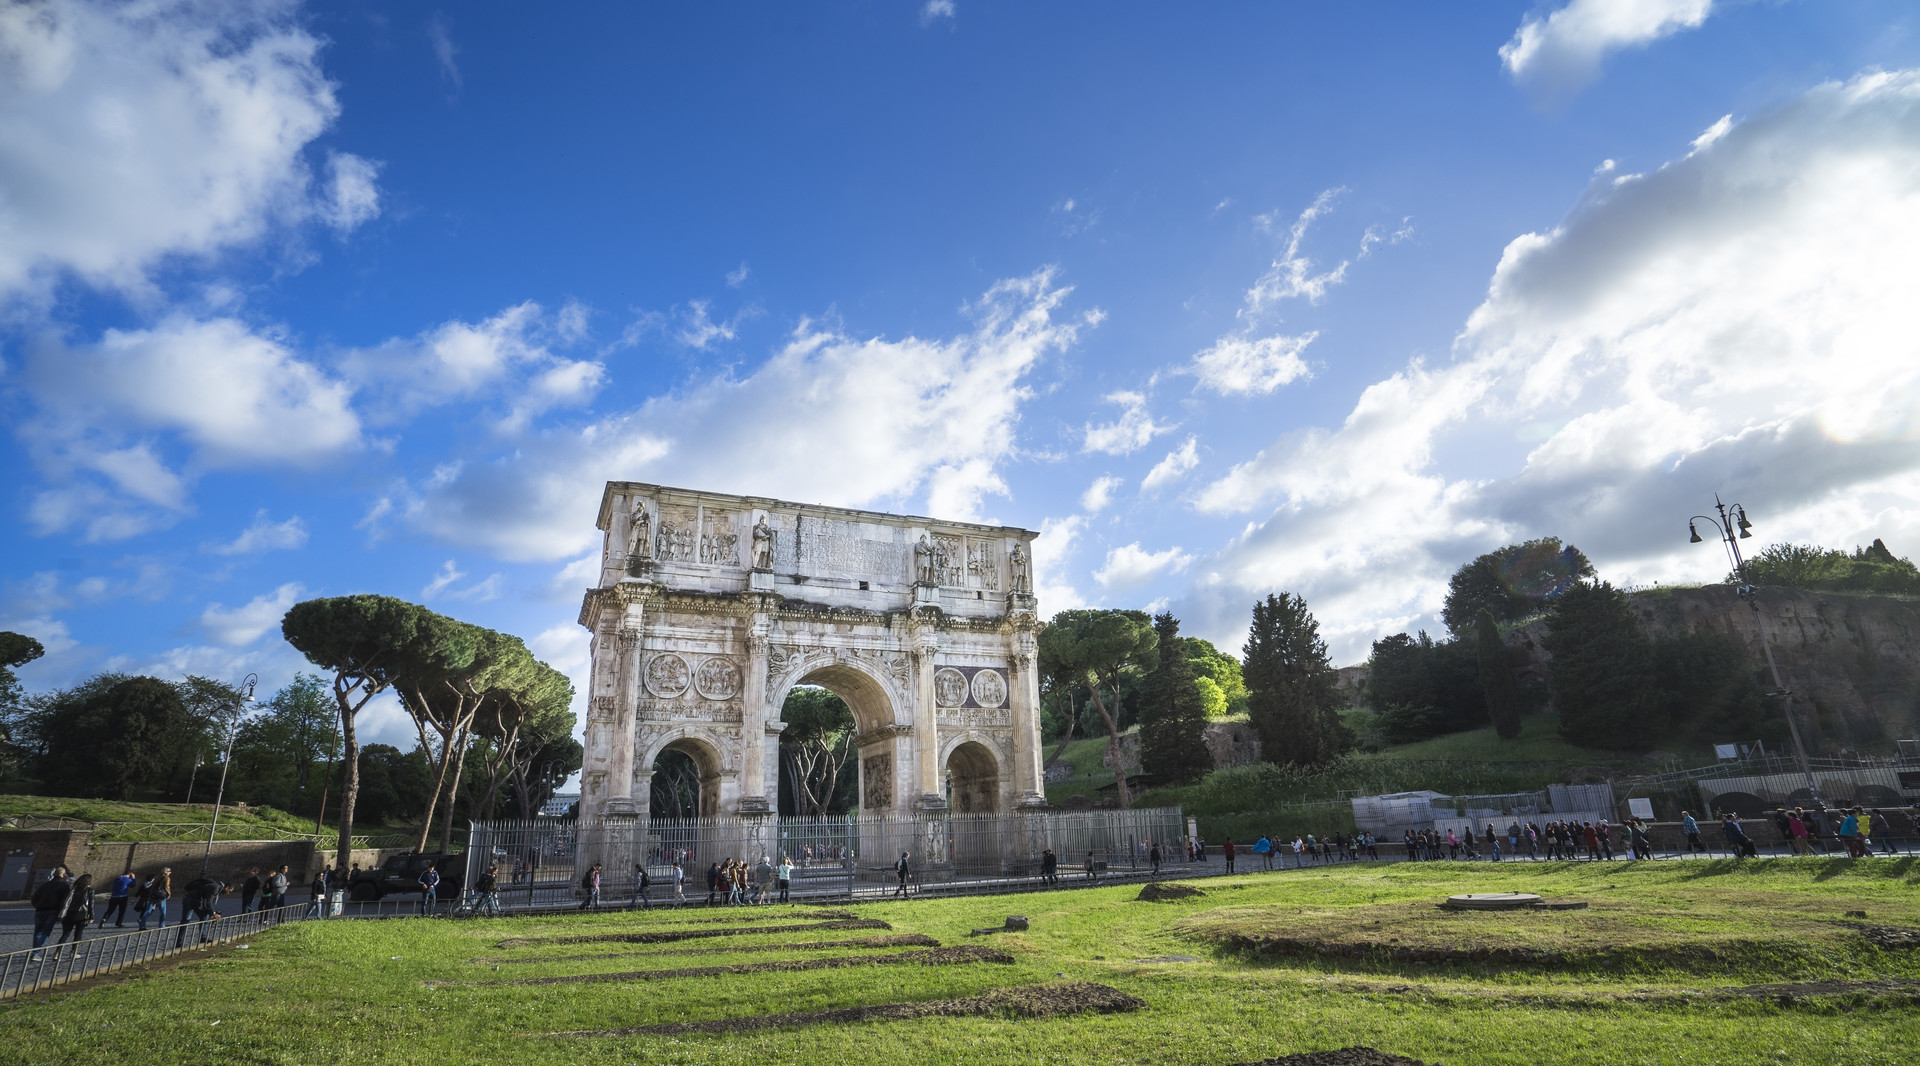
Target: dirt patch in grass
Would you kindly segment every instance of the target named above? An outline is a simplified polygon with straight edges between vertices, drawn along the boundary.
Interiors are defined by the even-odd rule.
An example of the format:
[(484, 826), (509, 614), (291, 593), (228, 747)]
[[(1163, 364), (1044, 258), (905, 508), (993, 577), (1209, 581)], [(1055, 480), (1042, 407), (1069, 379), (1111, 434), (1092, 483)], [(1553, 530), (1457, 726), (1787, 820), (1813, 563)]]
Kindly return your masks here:
[(1718, 990), (1716, 995), (1740, 998), (1769, 999), (1784, 1005), (1791, 1005), (1805, 1000), (1823, 997), (1862, 997), (1887, 1003), (1903, 1002), (1910, 1005), (1920, 1002), (1920, 982), (1909, 980), (1880, 980), (1876, 981), (1822, 981), (1755, 985)]
[(960, 946), (882, 955), (842, 956), (813, 959), (598, 974), (589, 974), (484, 982), (428, 982), (429, 986), (438, 987), (455, 984), (528, 986), (560, 984), (645, 981), (698, 977), (815, 970), (877, 965), (913, 965), (938, 966), (988, 962), (1010, 964), (1015, 960), (1009, 953), (985, 948)]
[(1113, 1013), (1134, 1011), (1146, 1006), (1145, 1002), (1111, 987), (1087, 982), (1072, 982), (994, 990), (978, 997), (911, 1003), (901, 1003), (743, 1018), (549, 1034), (562, 1037), (659, 1036), (736, 1033), (767, 1029), (825, 1025), (847, 1025), (875, 1021), (890, 1021), (937, 1017), (1009, 1016), (1030, 1019), (1090, 1012)]
[(1205, 892), (1194, 886), (1180, 883), (1166, 882), (1150, 882), (1142, 888), (1136, 900), (1153, 902), (1200, 897), (1205, 896)]
[(1854, 950), (1861, 936), (1882, 949), (1920, 945), (1920, 934), (1913, 930), (1834, 921), (1829, 904), (1815, 910), (1799, 899), (1706, 903), (1615, 898), (1598, 900), (1583, 911), (1459, 911), (1440, 909), (1428, 902), (1316, 907), (1270, 906), (1214, 908), (1176, 922), (1175, 931), (1235, 954), (1256, 957), (1306, 957), (1392, 964), (1440, 965), (1470, 963), (1545, 969), (1596, 967), (1612, 970), (1675, 969), (1710, 972), (1761, 964), (1790, 975), (1798, 966)]
[(638, 931), (627, 933), (578, 935), (574, 936), (510, 938), (499, 942), (497, 946), (503, 948), (558, 944), (601, 943), (665, 943), (691, 939), (823, 930), (890, 930), (893, 926), (883, 921), (868, 919), (847, 919), (813, 923), (704, 929)]
[(1422, 1061), (1385, 1053), (1365, 1046), (1357, 1046), (1343, 1049), (1303, 1053), (1262, 1060), (1241, 1066), (1429, 1066)]
[(915, 933), (829, 941), (793, 942), (781, 944), (669, 950), (664, 951), (608, 953), (523, 958), (485, 957), (468, 960), (474, 964), (517, 964), (647, 957), (683, 956), (839, 948), (936, 947), (941, 946), (938, 940), (924, 934)]

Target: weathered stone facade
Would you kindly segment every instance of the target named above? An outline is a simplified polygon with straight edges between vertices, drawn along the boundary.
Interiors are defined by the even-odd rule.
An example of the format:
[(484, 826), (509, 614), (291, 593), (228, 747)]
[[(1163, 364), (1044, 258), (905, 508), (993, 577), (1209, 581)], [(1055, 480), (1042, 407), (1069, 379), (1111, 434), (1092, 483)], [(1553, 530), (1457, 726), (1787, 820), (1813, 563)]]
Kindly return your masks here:
[(1032, 531), (868, 512), (625, 482), (608, 483), (596, 523), (605, 535), (599, 584), (586, 594), (579, 621), (592, 632), (592, 666), (581, 811), (591, 816), (645, 815), (655, 760), (668, 748), (686, 752), (701, 771), (703, 814), (750, 814), (777, 809), (779, 716), (788, 690), (803, 683), (826, 687), (845, 699), (857, 720), (861, 803), (864, 810), (1006, 810), (1042, 804)]

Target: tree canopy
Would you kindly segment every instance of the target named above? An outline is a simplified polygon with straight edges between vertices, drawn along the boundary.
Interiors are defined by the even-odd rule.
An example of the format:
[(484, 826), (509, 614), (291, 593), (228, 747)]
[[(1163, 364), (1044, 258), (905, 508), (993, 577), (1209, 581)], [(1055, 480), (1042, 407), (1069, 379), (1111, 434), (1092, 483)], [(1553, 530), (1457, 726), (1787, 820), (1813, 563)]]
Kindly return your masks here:
[(1498, 622), (1514, 621), (1532, 615), (1579, 580), (1595, 576), (1592, 564), (1575, 546), (1563, 544), (1557, 537), (1544, 537), (1483, 554), (1457, 570), (1451, 577), (1441, 617), (1455, 639), (1471, 639), (1478, 611), (1487, 609)]
[(1212, 768), (1212, 757), (1204, 740), (1209, 713), (1187, 658), (1187, 645), (1179, 636), (1179, 621), (1167, 612), (1160, 613), (1152, 622), (1157, 637), (1158, 663), (1143, 679), (1140, 706), (1140, 731), (1142, 771), (1159, 783), (1185, 784), (1198, 779)]
[[(1920, 593), (1920, 569), (1910, 560), (1894, 556), (1881, 539), (1875, 539), (1871, 545), (1849, 552), (1806, 544), (1777, 543), (1746, 560), (1746, 578), (1755, 585), (1777, 585), (1797, 588), (1911, 594)], [(1736, 575), (1729, 575), (1729, 582), (1739, 579)]]
[(1039, 669), (1088, 687), (1094, 707), (1107, 728), (1109, 757), (1115, 773), (1119, 804), (1124, 808), (1130, 806), (1125, 764), (1119, 744), (1118, 705), (1110, 709), (1101, 689), (1117, 697), (1123, 673), (1151, 671), (1158, 663), (1158, 637), (1146, 612), (1134, 610), (1074, 609), (1058, 613), (1039, 634)]
[(798, 685), (786, 695), (780, 717), (787, 724), (780, 737), (783, 778), (789, 790), (793, 812), (802, 815), (824, 815), (848, 804), (857, 774), (851, 773), (855, 722), (851, 709), (839, 696), (824, 688)]
[(1517, 738), (1521, 729), (1521, 702), (1508, 657), (1507, 649), (1492, 614), (1483, 608), (1476, 618), (1475, 648), (1479, 678), (1488, 712), (1498, 736), (1505, 741)]
[(1243, 658), (1243, 672), (1249, 692), (1249, 718), (1260, 736), (1266, 761), (1316, 766), (1336, 759), (1353, 745), (1354, 737), (1338, 716), (1344, 702), (1338, 692), (1338, 674), (1328, 659), (1325, 643), (1319, 638), (1317, 622), (1301, 597), (1285, 593), (1256, 602)]
[(1548, 669), (1548, 685), (1564, 739), (1582, 746), (1613, 749), (1645, 748), (1666, 732), (1668, 708), (1655, 699), (1653, 647), (1633, 616), (1625, 594), (1606, 582), (1578, 582), (1556, 597), (1548, 615), (1544, 645), (1552, 656)]
[(1474, 646), (1456, 641), (1435, 642), (1423, 631), (1416, 637), (1401, 632), (1373, 643), (1363, 699), (1375, 711), (1382, 734), (1389, 743), (1405, 743), (1486, 725), (1488, 711), (1478, 672)]

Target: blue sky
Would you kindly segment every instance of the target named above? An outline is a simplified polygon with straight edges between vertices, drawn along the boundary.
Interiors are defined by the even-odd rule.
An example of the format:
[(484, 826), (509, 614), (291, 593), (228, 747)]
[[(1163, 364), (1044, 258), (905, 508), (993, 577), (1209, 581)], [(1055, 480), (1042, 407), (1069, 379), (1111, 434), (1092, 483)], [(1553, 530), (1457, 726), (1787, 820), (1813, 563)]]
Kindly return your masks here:
[[(283, 608), (301, 597), (379, 590), (523, 635), (554, 664), (583, 675), (586, 634), (574, 626), (601, 482), (619, 477), (1043, 529), (1042, 607), (1168, 605), (1198, 633), (1236, 647), (1256, 596), (1304, 593), (1341, 663), (1399, 629), (1431, 628), (1451, 569), (1498, 544), (1553, 533), (1579, 544), (1616, 583), (1712, 580), (1724, 560), (1674, 534), (1719, 491), (1747, 503), (1763, 539), (1920, 544), (1920, 300), (1920, 42), (1911, 5), (1624, 0), (1560, 4), (1088, 6), (985, 3), (545, 7), (46, 0), (0, 7), (0, 410), (6, 418), (0, 622), (48, 644), (27, 684), (57, 686), (104, 668), (286, 679), (303, 664), (276, 636)], [(400, 743), (410, 731), (389, 708), (372, 732)]]

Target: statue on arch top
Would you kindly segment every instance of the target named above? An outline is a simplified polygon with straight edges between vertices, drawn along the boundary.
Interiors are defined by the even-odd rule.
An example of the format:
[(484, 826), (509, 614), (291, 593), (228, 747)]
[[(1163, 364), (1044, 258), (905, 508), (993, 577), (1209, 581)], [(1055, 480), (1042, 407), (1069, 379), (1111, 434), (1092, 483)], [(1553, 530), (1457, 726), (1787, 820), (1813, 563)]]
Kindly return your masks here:
[(1009, 553), (1010, 583), (1012, 592), (1023, 594), (1031, 594), (1031, 576), (1029, 560), (1024, 546), (1016, 542)]
[(644, 502), (637, 500), (630, 519), (628, 554), (629, 560), (642, 560), (650, 558), (652, 550), (651, 520)]
[(769, 525), (765, 515), (761, 515), (752, 529), (752, 568), (756, 570), (768, 570), (772, 569), (774, 531)]
[(915, 580), (918, 585), (931, 586), (935, 584), (934, 573), (934, 552), (929, 543), (927, 535), (923, 533), (913, 547)]

